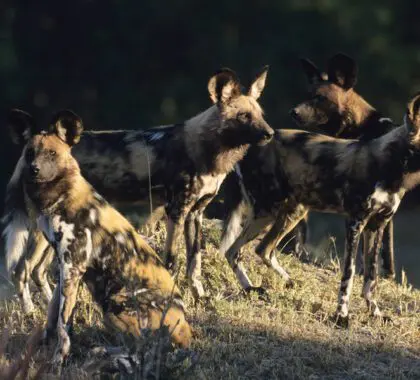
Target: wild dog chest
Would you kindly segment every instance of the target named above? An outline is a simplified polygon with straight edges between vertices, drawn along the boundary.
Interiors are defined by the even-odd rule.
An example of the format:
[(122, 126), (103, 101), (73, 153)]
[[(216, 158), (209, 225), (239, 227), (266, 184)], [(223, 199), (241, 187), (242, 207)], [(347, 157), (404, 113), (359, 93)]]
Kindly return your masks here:
[(379, 182), (375, 186), (373, 193), (369, 196), (367, 204), (368, 209), (376, 214), (393, 215), (397, 210), (403, 196), (403, 191), (397, 191), (397, 192), (385, 189)]
[(51, 245), (53, 246), (60, 261), (67, 263), (71, 262), (76, 263), (84, 263), (90, 258), (93, 249), (91, 232), (88, 228), (65, 221), (60, 215), (47, 216), (43, 215), (37, 218), (37, 225)]

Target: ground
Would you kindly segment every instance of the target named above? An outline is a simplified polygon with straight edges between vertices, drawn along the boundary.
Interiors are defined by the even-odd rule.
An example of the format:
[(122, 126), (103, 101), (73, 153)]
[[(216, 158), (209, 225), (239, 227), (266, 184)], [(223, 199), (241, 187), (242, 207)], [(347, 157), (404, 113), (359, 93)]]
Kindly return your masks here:
[[(339, 328), (330, 319), (335, 311), (340, 275), (338, 258), (332, 257), (317, 265), (304, 264), (291, 255), (280, 255), (280, 261), (296, 281), (294, 289), (286, 289), (284, 281), (269, 271), (253, 253), (251, 244), (246, 251), (245, 263), (255, 284), (261, 284), (268, 289), (267, 299), (259, 299), (256, 294), (244, 295), (224, 258), (217, 251), (219, 232), (214, 223), (207, 223), (205, 228), (206, 238), (206, 251), (203, 256), (203, 281), (208, 297), (203, 301), (195, 304), (182, 274), (180, 281), (188, 311), (188, 318), (194, 329), (194, 342), (190, 351), (174, 351), (159, 362), (159, 373), (154, 370), (142, 378), (148, 378), (239, 379), (367, 379), (371, 378), (420, 379), (420, 291), (412, 288), (403, 277), (401, 284), (381, 278), (376, 294), (386, 319), (378, 320), (370, 318), (361, 295), (361, 277), (356, 278), (351, 301), (351, 318), (349, 328)], [(92, 376), (81, 368), (93, 346), (108, 344), (111, 338), (103, 329), (100, 313), (84, 289), (75, 318), (72, 354), (63, 373), (64, 378), (87, 378)], [(33, 315), (24, 316), (15, 298), (9, 297), (0, 304), (0, 330), (8, 329), (10, 335), (3, 364), (21, 354), (25, 343), (34, 327), (45, 322), (45, 306), (41, 305)], [(30, 363), (30, 375), (34, 375), (39, 367), (52, 353), (45, 348), (38, 349)], [(162, 230), (153, 235), (156, 245), (162, 246), (164, 234)], [(174, 357), (182, 359), (174, 365)], [(185, 256), (181, 246), (181, 257)], [(45, 367), (43, 371), (48, 373), (49, 369)]]

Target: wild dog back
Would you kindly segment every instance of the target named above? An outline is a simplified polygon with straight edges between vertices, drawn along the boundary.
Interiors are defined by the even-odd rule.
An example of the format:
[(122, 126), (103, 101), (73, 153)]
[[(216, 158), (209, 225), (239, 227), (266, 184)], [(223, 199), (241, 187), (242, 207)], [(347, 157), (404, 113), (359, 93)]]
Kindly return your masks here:
[(401, 175), (400, 160), (393, 161), (392, 153), (406, 145), (405, 129), (400, 127), (380, 138), (367, 141), (337, 139), (327, 136), (314, 133), (296, 130), (277, 130), (274, 144), (277, 157), (277, 163), (281, 163), (280, 177), (287, 189), (293, 189), (292, 196), (298, 203), (303, 203), (310, 206), (314, 210), (338, 213), (349, 213), (352, 209), (351, 205), (373, 193), (377, 184), (382, 183), (384, 187), (390, 187)]
[[(24, 150), (24, 182), (25, 192), (37, 213), (38, 226), (55, 249), (60, 262), (60, 270), (59, 303), (58, 323), (60, 346), (56, 360), (60, 363), (69, 351), (70, 343), (66, 328), (70, 316), (76, 302), (78, 286), (81, 280), (86, 281), (94, 297), (102, 307), (108, 324), (136, 335), (140, 335), (140, 329), (147, 327), (155, 329), (160, 326), (163, 313), (167, 308), (167, 313), (162, 322), (170, 328), (174, 341), (184, 346), (189, 346), (191, 338), (190, 327), (185, 320), (180, 293), (169, 274), (155, 253), (136, 232), (130, 223), (101, 197), (81, 175), (78, 164), (71, 154), (71, 146), (78, 142), (82, 128), (81, 120), (72, 113), (66, 111), (61, 113), (54, 119), (49, 133), (42, 133), (33, 137)], [(56, 311), (55, 307), (51, 307), (52, 314)], [(54, 315), (49, 315), (49, 319), (54, 319)]]

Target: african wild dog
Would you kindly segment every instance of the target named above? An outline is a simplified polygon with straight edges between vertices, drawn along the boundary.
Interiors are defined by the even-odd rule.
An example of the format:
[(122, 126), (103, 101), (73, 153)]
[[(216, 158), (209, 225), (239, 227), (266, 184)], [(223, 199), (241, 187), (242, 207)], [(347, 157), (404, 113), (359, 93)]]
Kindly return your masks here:
[[(392, 130), (396, 126), (388, 119), (383, 117), (354, 90), (357, 79), (357, 66), (355, 61), (346, 55), (339, 53), (329, 59), (327, 73), (323, 73), (308, 59), (301, 59), (302, 66), (309, 82), (309, 89), (310, 99), (293, 108), (290, 113), (295, 122), (304, 130), (317, 130), (328, 135), (337, 137), (368, 140), (378, 137)], [(225, 193), (226, 215), (221, 249), (224, 253), (239, 234), (244, 206), (245, 200), (238, 184), (243, 180), (234, 171), (225, 182)], [(385, 229), (384, 247), (382, 251), (384, 271), (388, 277), (395, 277), (393, 247), (392, 220)], [(305, 216), (292, 232), (295, 237), (295, 253), (302, 258), (308, 257), (305, 247), (307, 224), (307, 216)], [(238, 171), (242, 172), (245, 179), (254, 171), (260, 172), (257, 165), (266, 167), (274, 163), (269, 156), (263, 164), (247, 156), (238, 165)], [(258, 182), (261, 186), (270, 187), (276, 185), (271, 182), (273, 178), (267, 177), (264, 182), (259, 178)], [(249, 187), (258, 186), (255, 182), (251, 181), (242, 182), (242, 186)], [(264, 194), (262, 188), (260, 193)], [(290, 241), (286, 237), (285, 241)]]
[(49, 333), (57, 323), (59, 342), (54, 361), (59, 365), (70, 351), (70, 339), (67, 332), (71, 316), (77, 300), (80, 281), (86, 282), (94, 298), (102, 308), (106, 325), (139, 337), (142, 328), (158, 329), (162, 321), (172, 332), (172, 337), (175, 342), (185, 347), (189, 346), (191, 339), (191, 330), (185, 319), (181, 295), (170, 275), (157, 255), (135, 230), (132, 225), (97, 193), (81, 174), (78, 164), (71, 153), (71, 147), (79, 141), (83, 126), (80, 119), (64, 111), (58, 113), (52, 122), (49, 131), (37, 134), (30, 138), (24, 149), (19, 163), (22, 167), (24, 195), (34, 214), (38, 227), (55, 250), (59, 260), (60, 277), (49, 312), (48, 321)]
[(277, 130), (274, 141), (262, 148), (250, 150), (247, 157), (253, 160), (254, 172), (242, 171), (245, 183), (252, 183), (252, 177), (265, 186), (246, 187), (248, 195), (254, 199), (254, 213), (235, 242), (227, 251), (227, 258), (244, 288), (251, 288), (251, 284), (244, 270), (238, 252), (243, 245), (258, 235), (261, 229), (274, 222), (269, 231), (258, 245), (256, 251), (267, 265), (283, 275), (286, 271), (278, 264), (275, 254), (275, 247), (310, 210), (344, 214), (346, 218), (346, 243), (344, 265), (339, 295), (337, 315), (342, 323), (347, 321), (349, 300), (355, 272), (355, 257), (362, 232), (366, 243), (364, 249), (364, 278), (363, 295), (372, 314), (379, 317), (380, 311), (372, 295), (377, 283), (378, 259), (384, 229), (395, 213), (405, 193), (420, 183), (420, 94), (410, 101), (404, 124), (381, 137), (370, 140), (344, 140), (309, 132), (294, 130)]
[[(291, 109), (290, 114), (298, 127), (307, 130), (318, 130), (328, 135), (348, 139), (370, 140), (381, 136), (390, 131), (397, 126), (388, 118), (384, 117), (358, 94), (354, 90), (357, 80), (358, 70), (356, 62), (349, 56), (339, 53), (329, 59), (326, 73), (322, 73), (309, 59), (301, 59), (302, 66), (309, 83), (309, 91), (310, 99)], [(393, 221), (391, 220), (385, 228), (382, 253), (384, 274), (390, 278), (395, 278), (395, 271), (393, 241)], [(304, 232), (296, 235), (304, 238), (307, 229), (306, 220), (298, 225)], [(301, 240), (297, 245), (303, 247), (303, 243)]]
[[(73, 152), (81, 167), (82, 173), (94, 187), (112, 202), (152, 201), (153, 206), (165, 205), (168, 218), (166, 243), (164, 252), (168, 266), (174, 265), (175, 244), (184, 227), (187, 250), (187, 273), (195, 296), (201, 296), (204, 292), (200, 279), (201, 267), (200, 243), (202, 214), (207, 204), (213, 199), (226, 175), (244, 155), (251, 144), (265, 144), (270, 140), (274, 132), (265, 121), (262, 110), (257, 100), (264, 88), (267, 72), (266, 66), (251, 85), (247, 93), (243, 94), (240, 83), (234, 72), (228, 69), (223, 69), (209, 79), (208, 88), (213, 106), (184, 123), (135, 131), (84, 132)], [(39, 285), (43, 284), (44, 293), (48, 299), (50, 291), (44, 274), (52, 255), (44, 238), (33, 226), (33, 219), (29, 214), (22, 195), (21, 168), (18, 164), (8, 186), (6, 204), (5, 228), (7, 268), (14, 278), (25, 309), (30, 311), (33, 307), (28, 286), (28, 280), (36, 266), (40, 270), (34, 275)], [(34, 123), (30, 116), (15, 110), (9, 122), (17, 128), (16, 135), (27, 141)], [(153, 198), (149, 198), (150, 186)]]

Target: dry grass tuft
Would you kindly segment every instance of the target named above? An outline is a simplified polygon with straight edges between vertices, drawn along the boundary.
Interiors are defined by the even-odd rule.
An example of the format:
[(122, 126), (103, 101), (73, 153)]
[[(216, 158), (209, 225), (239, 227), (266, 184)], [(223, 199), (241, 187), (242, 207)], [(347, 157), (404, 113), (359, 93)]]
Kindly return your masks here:
[[(207, 245), (203, 258), (203, 282), (209, 297), (195, 304), (182, 272), (179, 281), (188, 310), (188, 318), (196, 332), (192, 350), (173, 350), (164, 332), (157, 336), (145, 331), (145, 340), (134, 341), (127, 337), (113, 336), (103, 329), (101, 314), (84, 289), (77, 311), (72, 339), (72, 353), (62, 374), (63, 378), (91, 378), (108, 371), (104, 364), (120, 363), (119, 377), (146, 379), (190, 378), (195, 379), (253, 379), (257, 378), (308, 379), (366, 379), (371, 378), (420, 379), (420, 291), (412, 288), (404, 276), (401, 285), (381, 278), (377, 291), (379, 306), (388, 318), (383, 321), (375, 320), (368, 315), (364, 301), (360, 298), (362, 278), (356, 277), (351, 303), (352, 316), (349, 329), (339, 329), (329, 319), (335, 311), (340, 273), (336, 258), (320, 261), (318, 266), (303, 264), (292, 256), (279, 254), (280, 261), (298, 284), (292, 289), (286, 289), (283, 281), (268, 270), (252, 252), (252, 246), (245, 251), (245, 262), (254, 283), (268, 288), (267, 300), (260, 300), (255, 293), (246, 297), (241, 291), (234, 275), (222, 256), (218, 255), (219, 230), (207, 222), (205, 230)], [(8, 329), (9, 337), (7, 346), (1, 345), (5, 366), (13, 365), (12, 357), (29, 362), (29, 374), (34, 373), (48, 354), (42, 351), (35, 354), (33, 360), (26, 355), (20, 356), (27, 337), (35, 326), (45, 321), (45, 310), (40, 308), (30, 316), (23, 316), (15, 299), (9, 299), (0, 304), (0, 330)], [(156, 247), (162, 247), (165, 234), (161, 227), (150, 237)], [(133, 372), (123, 369), (125, 360), (134, 362)], [(93, 347), (120, 346), (120, 351), (107, 351)], [(182, 261), (185, 256), (183, 246), (180, 250)]]

